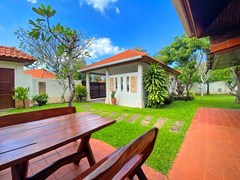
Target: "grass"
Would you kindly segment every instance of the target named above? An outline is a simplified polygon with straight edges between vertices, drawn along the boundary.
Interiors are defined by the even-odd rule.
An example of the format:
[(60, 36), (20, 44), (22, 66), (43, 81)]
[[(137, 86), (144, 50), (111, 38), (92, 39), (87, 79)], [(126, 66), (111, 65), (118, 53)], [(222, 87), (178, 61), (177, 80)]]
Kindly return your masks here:
[[(147, 160), (147, 164), (157, 170), (164, 174), (168, 173), (177, 154), (179, 150), (183, 140), (185, 134), (198, 107), (212, 107), (223, 108), (240, 109), (240, 105), (234, 103), (234, 97), (226, 95), (210, 95), (203, 98), (196, 96), (195, 100), (186, 102), (184, 101), (176, 101), (171, 104), (165, 108), (159, 109), (154, 109), (144, 108), (144, 109), (124, 107), (120, 106), (114, 106), (106, 104), (96, 103), (74, 103), (78, 111), (89, 111), (106, 116), (110, 116), (113, 112), (117, 112), (117, 114), (111, 118), (116, 118), (124, 113), (129, 115), (124, 119), (116, 123), (93, 134), (93, 137), (102, 140), (107, 143), (117, 148), (126, 144), (127, 144), (141, 134), (153, 127), (154, 123), (160, 118), (163, 118), (167, 120), (163, 127), (159, 131), (157, 141), (154, 150), (151, 155)], [(44, 106), (40, 107), (24, 109), (17, 109), (0, 112), (0, 116), (7, 113), (14, 113), (32, 110), (44, 109), (49, 108), (57, 107), (66, 106), (66, 104), (49, 104)], [(176, 122), (174, 121), (184, 121), (184, 125), (179, 133), (176, 133), (169, 131), (170, 127)], [(148, 126), (141, 125), (141, 120), (147, 116), (152, 116), (152, 120)], [(135, 114), (139, 114), (141, 115), (135, 122), (131, 123), (125, 121)]]

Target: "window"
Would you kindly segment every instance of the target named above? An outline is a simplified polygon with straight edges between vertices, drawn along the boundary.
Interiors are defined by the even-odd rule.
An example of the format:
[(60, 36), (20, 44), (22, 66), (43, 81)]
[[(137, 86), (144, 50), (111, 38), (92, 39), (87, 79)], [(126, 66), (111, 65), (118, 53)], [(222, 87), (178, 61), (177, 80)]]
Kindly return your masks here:
[(128, 75), (126, 81), (127, 92), (129, 92), (129, 80), (130, 80)]
[(39, 94), (42, 93), (46, 93), (46, 82), (38, 82), (38, 88)]
[(121, 91), (123, 91), (123, 77), (121, 77)]
[(117, 76), (115, 79), (115, 91), (117, 91), (118, 87)]

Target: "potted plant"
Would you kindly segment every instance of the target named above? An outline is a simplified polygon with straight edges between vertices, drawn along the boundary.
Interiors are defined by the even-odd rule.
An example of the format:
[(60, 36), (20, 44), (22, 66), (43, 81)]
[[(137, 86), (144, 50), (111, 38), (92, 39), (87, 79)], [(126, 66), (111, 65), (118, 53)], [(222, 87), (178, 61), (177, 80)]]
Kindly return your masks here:
[(113, 105), (116, 105), (116, 100), (117, 100), (115, 96), (116, 95), (116, 91), (112, 91), (111, 96), (111, 101)]
[(48, 99), (48, 94), (44, 93), (40, 93), (39, 95), (36, 95), (32, 98), (34, 99), (32, 100), (37, 102), (39, 106), (45, 105), (47, 103)]
[(75, 88), (75, 95), (78, 102), (82, 102), (85, 98), (86, 101), (87, 94), (87, 90), (85, 86), (78, 84), (77, 84)]
[(25, 108), (30, 106), (30, 102), (28, 98), (29, 98), (28, 96), (28, 92), (29, 92), (28, 88), (25, 88), (20, 86), (14, 89), (14, 91), (13, 99), (17, 100), (16, 101), (16, 107), (19, 108)]

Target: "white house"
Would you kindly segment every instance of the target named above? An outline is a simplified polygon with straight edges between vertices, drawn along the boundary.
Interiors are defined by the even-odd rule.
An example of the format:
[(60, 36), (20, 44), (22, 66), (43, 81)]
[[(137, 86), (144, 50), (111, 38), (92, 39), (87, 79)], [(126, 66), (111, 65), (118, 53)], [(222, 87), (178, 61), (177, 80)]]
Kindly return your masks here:
[[(37, 94), (43, 93), (47, 93), (49, 97), (48, 99), (48, 103), (56, 103), (61, 102), (61, 97), (63, 93), (63, 89), (56, 79), (56, 75), (53, 73), (47, 70), (43, 69), (33, 69), (29, 70), (24, 70), (24, 74), (28, 74), (32, 76), (32, 83), (31, 87), (32, 91), (31, 95), (33, 96)], [(67, 89), (64, 97), (67, 99), (70, 95), (69, 89)], [(68, 83), (67, 81), (66, 84)]]
[[(28, 65), (33, 63), (37, 60), (35, 58), (13, 47), (10, 47), (0, 46), (0, 109), (13, 108), (15, 107), (15, 102), (12, 98), (14, 88), (20, 86), (26, 87), (30, 87), (32, 83), (32, 77), (23, 73), (23, 67), (24, 65)], [(31, 92), (31, 88), (29, 88), (30, 90)]]
[[(56, 80), (55, 74), (45, 70), (40, 69), (30, 70), (24, 70), (23, 66), (29, 65), (35, 62), (36, 60), (35, 58), (25, 53), (24, 52), (13, 47), (0, 46), (0, 109), (15, 108), (15, 100), (11, 99), (14, 93), (13, 89), (20, 86), (30, 89), (28, 94), (30, 99), (35, 95), (43, 92), (49, 95), (48, 103), (53, 103), (60, 102), (63, 91), (62, 87), (59, 84)], [(65, 94), (65, 98), (68, 98), (70, 94), (68, 89)]]
[(143, 84), (143, 78), (144, 72), (148, 67), (149, 64), (153, 63), (157, 64), (162, 67), (167, 75), (169, 75), (169, 78), (174, 77), (180, 74), (180, 71), (175, 70), (161, 62), (155, 59), (144, 52), (133, 50), (127, 50), (120, 53), (85, 67), (79, 71), (86, 74), (86, 85), (88, 93), (87, 101), (91, 101), (90, 92), (90, 74), (102, 75), (106, 76), (106, 94), (105, 103), (111, 103), (111, 92), (116, 91), (117, 104), (119, 105), (133, 107), (137, 107), (141, 108), (145, 107), (145, 99), (146, 101), (145, 94)]

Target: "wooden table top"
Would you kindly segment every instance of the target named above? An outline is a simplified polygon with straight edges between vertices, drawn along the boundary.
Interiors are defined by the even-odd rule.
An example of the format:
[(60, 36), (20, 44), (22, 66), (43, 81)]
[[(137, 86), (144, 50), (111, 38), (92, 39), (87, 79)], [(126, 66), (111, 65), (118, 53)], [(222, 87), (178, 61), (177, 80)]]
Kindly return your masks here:
[(87, 112), (82, 112), (80, 113), (75, 113), (37, 121), (15, 125), (7, 127), (0, 128), (0, 170), (10, 167), (14, 165), (33, 158), (55, 149), (91, 134), (96, 131), (114, 123), (116, 121), (111, 119)]

